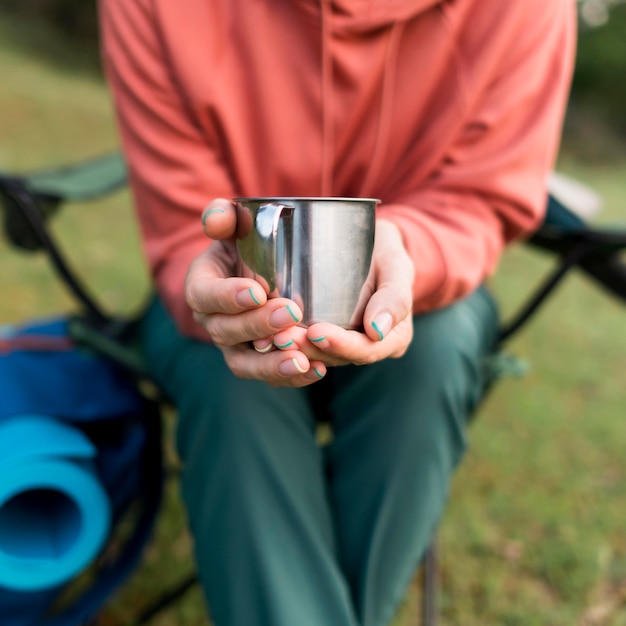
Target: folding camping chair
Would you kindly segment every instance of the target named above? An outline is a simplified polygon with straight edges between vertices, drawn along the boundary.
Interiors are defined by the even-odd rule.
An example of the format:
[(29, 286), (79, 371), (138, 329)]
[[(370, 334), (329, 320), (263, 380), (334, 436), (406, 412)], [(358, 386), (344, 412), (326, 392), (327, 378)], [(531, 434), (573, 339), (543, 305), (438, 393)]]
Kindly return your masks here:
[[(133, 330), (137, 319), (108, 313), (80, 279), (47, 228), (47, 221), (63, 204), (101, 197), (126, 185), (126, 168), (120, 153), (111, 153), (69, 166), (27, 173), (0, 173), (0, 195), (3, 207), (3, 223), (6, 236), (13, 245), (33, 252), (43, 250), (48, 256), (56, 272), (77, 302), (80, 316), (84, 322), (79, 340), (106, 354), (140, 377), (148, 375), (133, 345)], [(576, 269), (592, 279), (593, 283), (622, 300), (626, 300), (626, 263), (620, 254), (626, 246), (626, 229), (597, 228), (590, 225), (551, 194), (545, 221), (541, 227), (526, 243), (531, 246), (554, 257), (554, 267), (534, 290), (512, 320), (502, 327), (494, 356), (490, 362), (487, 389), (516, 361), (496, 358), (505, 354), (505, 345), (532, 317), (572, 269)], [(435, 626), (437, 616), (436, 595), (438, 574), (435, 541), (424, 559), (422, 622), (428, 626)], [(162, 608), (177, 599), (195, 583), (195, 576), (190, 576), (174, 589), (168, 590), (154, 600), (133, 623), (137, 626), (147, 622)]]

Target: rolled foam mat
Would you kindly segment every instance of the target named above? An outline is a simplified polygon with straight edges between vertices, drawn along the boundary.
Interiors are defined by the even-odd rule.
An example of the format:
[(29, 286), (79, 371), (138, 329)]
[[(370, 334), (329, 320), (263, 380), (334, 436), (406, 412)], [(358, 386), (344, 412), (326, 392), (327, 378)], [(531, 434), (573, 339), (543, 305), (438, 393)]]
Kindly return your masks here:
[(111, 524), (111, 508), (108, 496), (99, 478), (93, 462), (96, 454), (96, 448), (88, 438), (77, 428), (50, 417), (39, 415), (19, 415), (0, 421), (0, 588), (21, 592), (35, 592), (59, 586), (69, 581), (83, 570), (98, 555), (109, 533)]

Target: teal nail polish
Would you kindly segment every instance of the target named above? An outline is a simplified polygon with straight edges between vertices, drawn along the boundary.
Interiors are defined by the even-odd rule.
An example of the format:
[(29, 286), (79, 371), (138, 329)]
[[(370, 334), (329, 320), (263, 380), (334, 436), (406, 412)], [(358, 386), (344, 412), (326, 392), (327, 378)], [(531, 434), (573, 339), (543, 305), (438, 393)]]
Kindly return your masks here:
[(314, 343), (319, 343), (325, 340), (327, 338), (324, 336), (320, 336), (322, 337), (310, 338), (308, 340)]
[(254, 293), (251, 287), (248, 290), (250, 295), (252, 299), (255, 304), (260, 305), (261, 303), (257, 298)]
[(379, 336), (379, 339), (382, 341), (384, 338), (384, 334), (381, 330), (376, 323), (377, 322), (372, 322), (372, 326), (376, 332)]
[(290, 326), (298, 322), (300, 318), (295, 314), (293, 309), (288, 306), (282, 306), (274, 311), (270, 316), (269, 320), (274, 328), (282, 328)]
[(204, 227), (207, 218), (211, 215), (217, 213), (224, 213), (224, 210), (220, 208), (216, 208), (205, 211), (202, 216), (202, 224)]
[(317, 368), (313, 368), (314, 373), (321, 379), (324, 378), (324, 374), (321, 373)]
[(286, 307), (285, 307), (292, 318), (295, 322), (299, 322), (299, 317), (296, 315), (294, 313), (288, 304)]
[(282, 349), (286, 348), (294, 344), (294, 340), (290, 340), (284, 344), (281, 344), (274, 342), (274, 344), (277, 348)]
[(392, 329), (393, 323), (393, 318), (389, 312), (382, 312), (376, 316), (375, 320), (371, 324), (374, 329), (378, 335), (381, 342), (384, 338), (386, 333), (387, 333)]

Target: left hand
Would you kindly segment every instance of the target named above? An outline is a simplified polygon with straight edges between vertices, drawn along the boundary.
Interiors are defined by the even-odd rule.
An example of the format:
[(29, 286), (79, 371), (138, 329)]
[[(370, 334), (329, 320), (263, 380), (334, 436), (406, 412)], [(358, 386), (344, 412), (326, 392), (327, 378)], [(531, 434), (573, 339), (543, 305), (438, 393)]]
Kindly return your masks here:
[(270, 337), (253, 342), (257, 349), (266, 349), (272, 344), (280, 349), (299, 349), (312, 361), (320, 361), (329, 366), (352, 364), (360, 365), (373, 363), (388, 358), (399, 358), (405, 353), (413, 337), (412, 310), (412, 288), (414, 273), (413, 265), (404, 246), (401, 233), (396, 225), (384, 219), (378, 219), (376, 227), (376, 236), (372, 262), (373, 266), (368, 285), (371, 295), (364, 312), (364, 332), (344, 329), (331, 323), (318, 323), (307, 328), (293, 326)]

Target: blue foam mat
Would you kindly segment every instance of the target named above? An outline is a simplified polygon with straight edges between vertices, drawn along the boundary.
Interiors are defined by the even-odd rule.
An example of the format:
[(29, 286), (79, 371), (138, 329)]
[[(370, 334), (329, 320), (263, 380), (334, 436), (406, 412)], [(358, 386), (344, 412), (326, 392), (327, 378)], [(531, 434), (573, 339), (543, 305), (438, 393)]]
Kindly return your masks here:
[(111, 508), (108, 496), (100, 480), (94, 464), (96, 449), (86, 436), (76, 428), (47, 416), (35, 415), (20, 415), (0, 422), (0, 588), (20, 592), (36, 592), (54, 588), (72, 579), (91, 563), (101, 549), (110, 531), (111, 523)]

